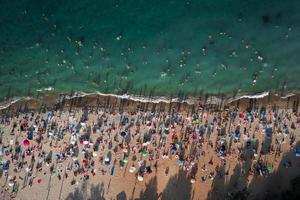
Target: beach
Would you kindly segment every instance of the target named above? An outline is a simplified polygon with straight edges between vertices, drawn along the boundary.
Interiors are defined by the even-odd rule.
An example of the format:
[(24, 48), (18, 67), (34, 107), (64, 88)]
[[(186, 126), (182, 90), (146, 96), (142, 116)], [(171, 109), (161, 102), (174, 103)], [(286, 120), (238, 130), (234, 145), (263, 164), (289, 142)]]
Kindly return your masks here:
[(287, 92), (300, 91), (298, 76), (299, 72), (297, 52), (299, 51), (298, 38), (300, 31), (298, 22), (300, 18), (298, 10), (299, 4), (298, 0), (291, 0), (287, 3), (279, 1), (257, 0), (241, 2), (237, 0), (230, 1), (218, 0), (212, 2), (208, 0), (201, 1), (195, 0), (153, 1), (149, 2), (132, 0), (124, 2), (116, 0), (108, 2), (75, 2), (67, 0), (63, 3), (48, 1), (43, 4), (37, 0), (27, 0), (14, 2), (5, 0), (0, 9), (0, 45), (0, 102), (15, 97), (34, 96), (44, 92), (70, 93), (75, 92), (114, 94), (121, 95), (126, 94), (148, 96), (176, 96), (180, 93), (191, 96), (198, 96), (202, 93), (210, 95), (243, 93), (244, 95), (260, 93), (267, 91), (282, 91)]
[[(217, 199), (232, 198), (242, 190), (251, 199), (263, 198), (267, 191), (272, 194), (276, 189), (265, 183), (280, 180), (278, 192), (289, 188), (289, 182), (299, 175), (299, 161), (294, 152), (299, 140), (299, 116), (287, 102), (274, 107), (271, 101), (268, 107), (254, 107), (251, 111), (247, 110), (250, 99), (240, 99), (240, 108), (236, 109), (237, 101), (221, 109), (217, 106), (203, 105), (193, 111), (192, 105), (181, 105), (177, 112), (178, 103), (162, 105), (160, 111), (153, 111), (153, 107), (139, 102), (125, 102), (123, 107), (117, 103), (114, 107), (102, 99), (86, 96), (81, 100), (76, 99), (77, 103), (65, 102), (64, 106), (56, 100), (57, 105), (51, 108), (50, 104), (42, 109), (34, 108), (28, 103), (27, 111), (12, 112), (21, 106), (16, 105), (2, 114), (1, 128), (3, 132), (1, 145), (2, 151), (1, 161), (10, 160), (9, 169), (3, 172), (1, 179), (3, 199), (28, 199)], [(17, 193), (12, 191), (18, 185)], [(20, 149), (16, 152), (18, 145)]]
[(0, 8), (0, 200), (140, 200), (261, 200), (300, 200), (300, 93), (299, 68), (300, 0), (283, 1), (279, 0), (164, 0), (122, 0), (59, 1), (22, 0), (16, 1), (2, 0)]

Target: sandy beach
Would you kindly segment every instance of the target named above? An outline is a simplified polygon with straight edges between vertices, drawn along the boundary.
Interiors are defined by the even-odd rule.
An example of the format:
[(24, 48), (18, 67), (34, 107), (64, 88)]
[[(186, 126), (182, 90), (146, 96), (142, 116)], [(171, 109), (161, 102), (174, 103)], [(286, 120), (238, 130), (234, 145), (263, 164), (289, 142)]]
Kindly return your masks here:
[[(299, 140), (299, 115), (293, 111), (293, 107), (285, 108), (287, 100), (279, 106), (263, 108), (258, 106), (246, 112), (250, 99), (240, 99), (238, 110), (236, 101), (222, 110), (203, 104), (197, 112), (189, 105), (181, 105), (177, 113), (178, 104), (161, 106), (167, 111), (158, 112), (140, 111), (147, 106), (140, 103), (126, 102), (124, 107), (118, 104), (104, 108), (105, 102), (101, 102), (98, 107), (89, 105), (100, 99), (94, 98), (77, 100), (78, 104), (72, 107), (68, 101), (62, 107), (56, 106), (56, 110), (44, 109), (37, 111), (29, 110), (25, 113), (12, 114), (14, 109), (21, 107), (14, 105), (10, 112), (3, 112), (1, 119), (2, 141), (1, 145), (2, 151), (1, 159), (2, 165), (1, 185), (3, 199), (140, 199), (232, 199), (242, 193), (249, 199), (258, 199), (289, 189), (290, 181), (299, 175), (300, 160), (295, 156), (295, 149)], [(5, 171), (4, 166), (9, 160), (9, 167)], [(82, 102), (89, 102), (84, 108)], [(34, 104), (26, 104), (33, 107)], [(148, 105), (150, 111), (152, 106)]]
[(19, 1), (3, 0), (0, 7), (0, 200), (185, 200), (300, 200), (300, 58), (297, 54), (300, 50), (300, 0), (283, 1), (257, 0), (163, 0), (113, 0), (77, 1), (71, 0), (57, 1), (23, 0)]

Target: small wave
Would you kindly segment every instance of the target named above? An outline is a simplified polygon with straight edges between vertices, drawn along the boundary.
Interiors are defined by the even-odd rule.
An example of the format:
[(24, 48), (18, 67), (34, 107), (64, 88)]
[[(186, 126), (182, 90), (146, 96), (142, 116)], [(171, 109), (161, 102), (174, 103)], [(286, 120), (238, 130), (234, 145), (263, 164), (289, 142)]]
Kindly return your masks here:
[(289, 93), (287, 94), (286, 95), (281, 97), (283, 99), (284, 99), (297, 95), (293, 93)]
[(258, 99), (263, 98), (269, 95), (271, 93), (268, 91), (260, 93), (253, 95), (245, 95), (239, 96), (233, 99), (230, 99), (229, 102), (230, 103), (237, 100), (246, 98), (251, 99)]
[(51, 91), (55, 89), (52, 87), (47, 87), (45, 88), (38, 89), (35, 91), (40, 92), (47, 91)]
[(179, 98), (173, 98), (171, 99), (163, 96), (159, 97), (149, 97), (134, 95), (125, 94), (121, 95), (111, 94), (109, 93), (107, 94), (99, 92), (89, 93), (81, 92), (77, 92), (79, 93), (72, 95), (74, 96), (67, 96), (66, 98), (70, 99), (75, 98), (88, 96), (93, 95), (108, 96), (122, 99), (126, 99), (138, 102), (147, 103), (172, 103), (174, 102), (187, 103), (191, 105), (195, 103), (195, 101), (193, 98), (189, 98), (185, 100), (179, 100)]
[(25, 100), (29, 100), (33, 98), (30, 97), (16, 97), (11, 100), (7, 102), (3, 102), (0, 106), (0, 111), (6, 109), (12, 105), (20, 101)]

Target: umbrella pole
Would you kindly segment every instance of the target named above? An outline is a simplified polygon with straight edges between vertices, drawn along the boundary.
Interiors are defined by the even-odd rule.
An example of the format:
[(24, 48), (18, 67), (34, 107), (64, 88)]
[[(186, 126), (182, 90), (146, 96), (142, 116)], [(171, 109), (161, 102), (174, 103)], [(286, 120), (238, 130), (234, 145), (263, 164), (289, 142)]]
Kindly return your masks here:
[(50, 177), (48, 185), (48, 189), (46, 190), (48, 190), (46, 200), (48, 200), (50, 191), (50, 186), (52, 175), (52, 173), (50, 173)]
[(61, 198), (62, 190), (65, 177), (66, 172), (66, 168), (65, 167), (63, 177), (60, 190), (59, 197), (58, 199), (60, 200)]

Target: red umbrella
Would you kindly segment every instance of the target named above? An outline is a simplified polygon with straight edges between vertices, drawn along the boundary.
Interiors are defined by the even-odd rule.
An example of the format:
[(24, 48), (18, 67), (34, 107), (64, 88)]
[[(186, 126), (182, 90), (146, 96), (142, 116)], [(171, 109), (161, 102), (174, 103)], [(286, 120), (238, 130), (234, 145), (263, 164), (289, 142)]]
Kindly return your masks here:
[(244, 118), (244, 114), (240, 113), (239, 116), (239, 118), (242, 118), (240, 119)]
[(26, 147), (28, 147), (30, 145), (30, 141), (26, 139), (23, 141), (23, 145)]
[(82, 163), (86, 165), (87, 164), (87, 160), (83, 159), (82, 162)]

